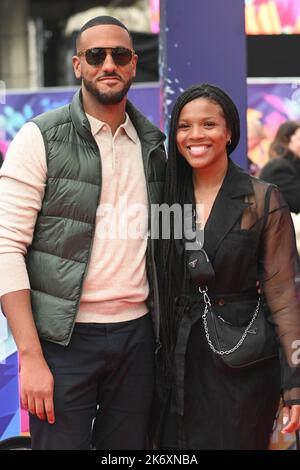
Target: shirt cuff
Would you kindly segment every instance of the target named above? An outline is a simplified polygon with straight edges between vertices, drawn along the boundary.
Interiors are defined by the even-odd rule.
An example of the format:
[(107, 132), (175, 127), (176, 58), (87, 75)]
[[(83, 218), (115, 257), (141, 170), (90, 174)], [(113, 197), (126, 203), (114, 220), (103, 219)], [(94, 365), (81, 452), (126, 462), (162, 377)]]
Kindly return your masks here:
[(0, 286), (0, 297), (8, 293), (25, 289), (30, 289), (29, 279), (24, 258), (22, 254), (16, 253), (6, 253), (4, 254), (0, 254), (0, 277), (1, 281)]

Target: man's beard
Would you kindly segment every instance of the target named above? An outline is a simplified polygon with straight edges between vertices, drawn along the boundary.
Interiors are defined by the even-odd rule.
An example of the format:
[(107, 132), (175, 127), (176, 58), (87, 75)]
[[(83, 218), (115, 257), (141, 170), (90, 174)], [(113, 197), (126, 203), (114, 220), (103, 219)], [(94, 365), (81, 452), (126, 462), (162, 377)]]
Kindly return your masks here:
[(87, 91), (93, 95), (98, 101), (100, 103), (104, 105), (111, 105), (120, 103), (127, 94), (133, 81), (133, 79), (128, 80), (120, 91), (114, 91), (112, 90), (107, 92), (103, 92), (98, 89), (91, 81), (87, 81), (84, 77), (82, 80)]

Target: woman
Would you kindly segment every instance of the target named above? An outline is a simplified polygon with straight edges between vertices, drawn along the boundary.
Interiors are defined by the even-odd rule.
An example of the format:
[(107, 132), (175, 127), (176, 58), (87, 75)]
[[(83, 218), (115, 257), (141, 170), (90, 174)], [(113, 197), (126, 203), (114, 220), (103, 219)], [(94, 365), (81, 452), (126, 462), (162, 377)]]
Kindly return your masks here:
[(265, 165), (260, 174), (260, 178), (266, 181), (277, 185), (285, 199), (292, 213), (300, 213), (300, 122), (294, 121), (287, 121), (278, 128), (275, 138), (270, 147), (270, 155), (271, 161)]
[[(290, 420), (282, 432), (292, 432), (299, 428), (300, 414), (300, 370), (295, 367), (297, 360), (291, 359), (295, 340), (300, 339), (300, 312), (294, 284), (293, 258), (295, 254), (295, 240), (289, 211), (277, 188), (250, 176), (230, 160), (229, 155), (238, 145), (240, 130), (238, 112), (230, 97), (220, 89), (208, 84), (192, 86), (177, 99), (171, 117), (165, 201), (170, 206), (177, 203), (185, 210), (183, 238), (175, 237), (176, 219), (169, 239), (161, 240), (162, 304), (162, 365), (165, 378), (169, 376), (171, 395), (162, 431), (161, 447), (188, 449), (266, 449), (278, 407), (282, 388), (285, 402), (290, 411)], [(204, 324), (202, 316), (209, 297), (212, 306), (210, 314), (218, 315), (219, 322), (245, 330), (261, 302), (264, 306), (261, 319), (267, 323), (268, 307), (274, 326), (270, 323), (272, 338), (268, 347), (274, 347), (270, 358), (259, 357), (252, 366), (232, 368), (225, 364), (213, 339), (212, 325)], [(210, 264), (191, 260), (196, 255), (201, 239)], [(258, 279), (263, 293), (259, 302), (256, 285)], [(281, 346), (274, 345), (275, 330)], [(255, 328), (248, 332), (247, 338), (256, 333)], [(197, 244), (190, 244), (194, 232)], [(284, 377), (282, 386), (280, 382), (281, 371)], [(207, 290), (208, 297), (198, 290)], [(198, 262), (198, 272), (193, 271)]]

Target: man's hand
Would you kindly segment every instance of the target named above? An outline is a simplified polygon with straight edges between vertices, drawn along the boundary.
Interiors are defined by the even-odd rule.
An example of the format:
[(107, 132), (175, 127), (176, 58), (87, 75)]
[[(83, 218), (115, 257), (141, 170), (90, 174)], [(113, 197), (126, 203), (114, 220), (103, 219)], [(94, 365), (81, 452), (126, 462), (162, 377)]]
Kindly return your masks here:
[(42, 420), (48, 419), (49, 424), (54, 424), (55, 420), (53, 398), (54, 381), (53, 376), (43, 356), (35, 357), (20, 358), (21, 367), (20, 372), (21, 403), (23, 408), (36, 416)]
[(54, 380), (44, 357), (36, 327), (34, 321), (31, 307), (30, 292), (28, 289), (7, 293), (1, 297), (1, 305), (6, 316), (14, 337), (19, 353), (20, 361), (21, 401), (23, 408), (36, 415), (43, 420), (47, 419), (50, 424), (55, 423), (53, 400)]

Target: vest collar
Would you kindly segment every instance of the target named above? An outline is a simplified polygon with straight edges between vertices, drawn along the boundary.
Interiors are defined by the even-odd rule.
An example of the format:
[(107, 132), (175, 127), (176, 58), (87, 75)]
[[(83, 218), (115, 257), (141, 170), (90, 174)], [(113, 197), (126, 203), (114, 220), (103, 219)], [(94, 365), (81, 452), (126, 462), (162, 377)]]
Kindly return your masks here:
[(128, 99), (127, 101), (126, 108), (126, 112), (127, 112), (137, 132), (140, 140), (146, 142), (150, 144), (156, 144), (164, 141), (166, 137), (164, 133), (162, 132), (147, 119)]
[(76, 129), (79, 134), (85, 139), (95, 145), (95, 141), (91, 131), (91, 127), (88, 119), (84, 111), (82, 101), (82, 94), (80, 88), (75, 94), (72, 101), (70, 105), (70, 112), (71, 118)]

